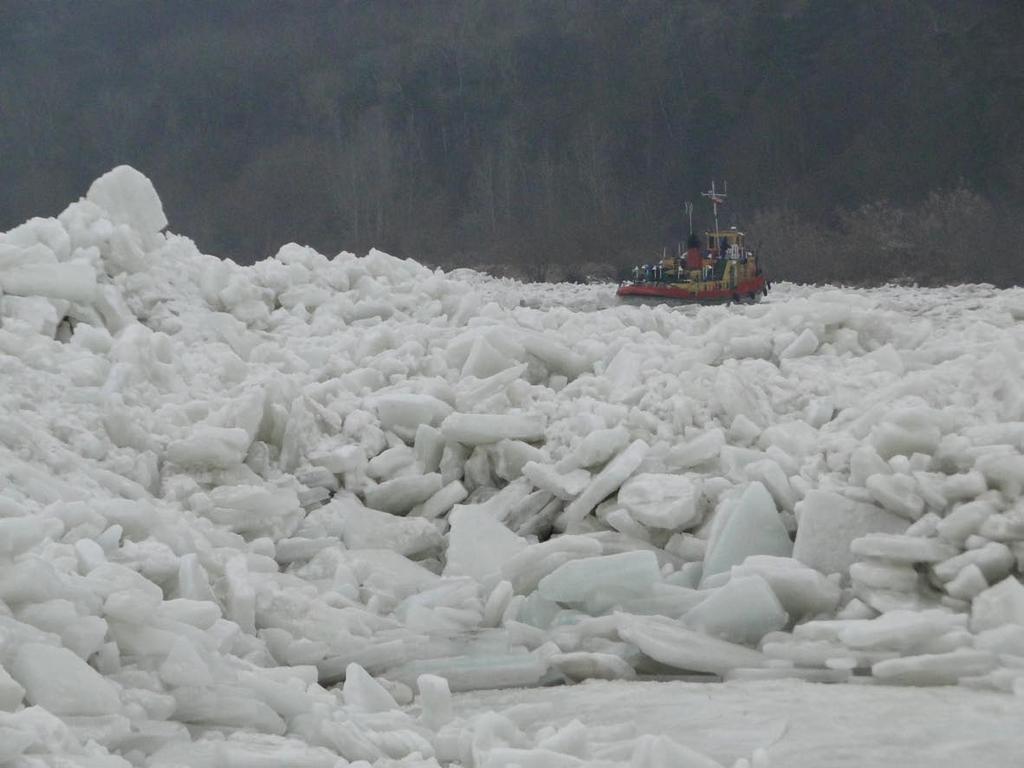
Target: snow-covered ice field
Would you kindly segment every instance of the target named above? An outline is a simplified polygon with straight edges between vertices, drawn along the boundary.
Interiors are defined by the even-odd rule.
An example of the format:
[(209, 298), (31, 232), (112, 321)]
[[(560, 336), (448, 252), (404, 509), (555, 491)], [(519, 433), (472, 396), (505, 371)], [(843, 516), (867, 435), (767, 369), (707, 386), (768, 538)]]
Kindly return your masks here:
[(326, 256), (293, 244), (250, 268), (202, 255), (189, 239), (168, 233), (160, 200), (146, 177), (123, 166), (106, 175), (55, 219), (35, 219), (0, 236), (0, 766), (341, 766), (349, 764), (558, 768), (565, 766), (1002, 766), (1015, 764), (1024, 746), (1024, 385), (1024, 291), (975, 286), (854, 290), (779, 285), (759, 306), (675, 308), (616, 306), (613, 286), (529, 285), (462, 270), (447, 274), (383, 254)]
[[(1020, 724), (1023, 713), (1020, 701), (1003, 694), (952, 687), (919, 688), (858, 685), (823, 685), (783, 680), (760, 682), (693, 683), (677, 682), (617, 682), (595, 681), (569, 687), (467, 693), (456, 696), (456, 713), (467, 716), (474, 712), (534, 705), (523, 725), (531, 742), (544, 738), (543, 728), (565, 729), (576, 718), (585, 729), (579, 730), (593, 755), (605, 755), (622, 760), (635, 745), (634, 738), (662, 736), (684, 743), (728, 767), (764, 749), (772, 766), (791, 768), (859, 768), (885, 766), (904, 768), (960, 768), (964, 766), (1016, 766), (1024, 746)], [(669, 765), (689, 765), (683, 759)]]

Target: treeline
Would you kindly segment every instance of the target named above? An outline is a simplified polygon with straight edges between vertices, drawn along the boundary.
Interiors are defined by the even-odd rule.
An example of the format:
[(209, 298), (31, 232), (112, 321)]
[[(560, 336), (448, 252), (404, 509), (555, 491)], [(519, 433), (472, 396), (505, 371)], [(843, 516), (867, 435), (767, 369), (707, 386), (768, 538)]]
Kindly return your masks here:
[(758, 211), (751, 222), (752, 242), (765, 257), (769, 273), (777, 278), (813, 283), (872, 284), (894, 281), (931, 285), (953, 282), (990, 283), (1003, 286), (1021, 283), (1024, 278), (1024, 217), (1020, 208), (994, 204), (984, 196), (963, 187), (949, 191), (931, 192), (925, 199), (904, 207), (883, 200), (838, 212), (838, 222), (832, 226), (819, 224), (791, 210), (776, 208)]
[(153, 177), (175, 230), (192, 235), (203, 249), (249, 263), (293, 239), (329, 252), (376, 247), (443, 266), (481, 265), (537, 278), (608, 274), (686, 238), (683, 201), (696, 202), (696, 228), (710, 224), (699, 194), (714, 177), (730, 181), (726, 223), (743, 225), (766, 254), (779, 277), (811, 281), (870, 281), (902, 277), (930, 281), (1020, 281), (1024, 275), (1019, 223), (1024, 215), (1024, 5), (1018, 0), (667, 0), (424, 0), (274, 1), (107, 0), (97, 3), (36, 0), (4, 6), (0, 37), (0, 228), (60, 207), (110, 166), (127, 161)]

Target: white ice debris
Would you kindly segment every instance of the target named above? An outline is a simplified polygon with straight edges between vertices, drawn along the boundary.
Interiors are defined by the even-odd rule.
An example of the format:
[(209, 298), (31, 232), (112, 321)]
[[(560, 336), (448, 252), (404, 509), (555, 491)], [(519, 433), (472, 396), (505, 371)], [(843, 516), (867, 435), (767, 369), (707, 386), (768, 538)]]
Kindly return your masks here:
[[(1019, 296), (987, 288), (830, 290), (782, 286), (760, 307), (675, 309), (613, 306), (608, 286), (531, 286), (461, 270), (448, 274), (378, 252), (329, 258), (295, 243), (249, 268), (201, 254), (191, 241), (170, 233), (159, 197), (147, 177), (124, 165), (105, 175), (56, 219), (34, 219), (0, 237), (0, 764), (178, 767), (183, 766), (506, 765), (709, 766), (718, 764), (697, 748), (635, 731), (590, 729), (585, 720), (548, 724), (549, 710), (515, 706), (465, 715), (452, 691), (692, 674), (743, 681), (870, 679), (912, 685), (960, 684), (997, 691), (1024, 691), (1024, 400), (1019, 395)], [(759, 747), (736, 765), (766, 766), (769, 754)]]
[(565, 508), (565, 517), (569, 523), (579, 523), (603, 499), (618, 489), (638, 468), (649, 450), (648, 444), (642, 440), (636, 440), (613, 459), (597, 474), (583, 492)]

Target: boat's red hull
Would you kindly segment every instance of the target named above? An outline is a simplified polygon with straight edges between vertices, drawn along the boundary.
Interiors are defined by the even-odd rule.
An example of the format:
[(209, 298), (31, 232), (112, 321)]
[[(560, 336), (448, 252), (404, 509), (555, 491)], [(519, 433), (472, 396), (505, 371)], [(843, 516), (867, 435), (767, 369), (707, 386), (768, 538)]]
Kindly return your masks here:
[(755, 301), (767, 294), (768, 284), (764, 275), (758, 275), (752, 278), (741, 281), (733, 288), (721, 288), (714, 285), (698, 283), (684, 284), (654, 283), (629, 283), (621, 285), (617, 292), (618, 297), (646, 300), (654, 300), (661, 299), (678, 303), (698, 303)]

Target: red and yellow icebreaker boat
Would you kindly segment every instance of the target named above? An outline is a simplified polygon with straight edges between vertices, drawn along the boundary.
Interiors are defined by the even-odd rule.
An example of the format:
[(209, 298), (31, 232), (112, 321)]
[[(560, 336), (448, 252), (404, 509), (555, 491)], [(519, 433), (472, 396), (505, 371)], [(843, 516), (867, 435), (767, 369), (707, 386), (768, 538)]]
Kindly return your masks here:
[(621, 301), (638, 303), (666, 303), (685, 304), (754, 302), (767, 295), (771, 286), (756, 255), (746, 247), (744, 233), (734, 227), (724, 230), (717, 227), (717, 205), (724, 201), (725, 194), (715, 192), (713, 185), (711, 193), (705, 193), (715, 204), (715, 229), (705, 233), (706, 248), (702, 248), (702, 241), (696, 234), (690, 234), (686, 251), (653, 263), (633, 267), (632, 279), (620, 284), (617, 294)]

